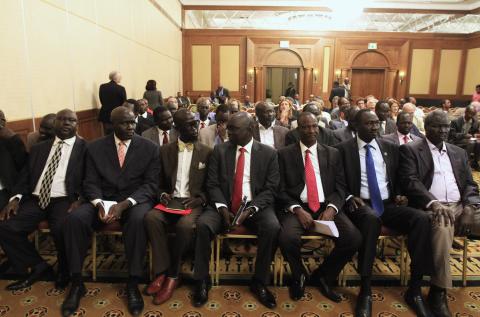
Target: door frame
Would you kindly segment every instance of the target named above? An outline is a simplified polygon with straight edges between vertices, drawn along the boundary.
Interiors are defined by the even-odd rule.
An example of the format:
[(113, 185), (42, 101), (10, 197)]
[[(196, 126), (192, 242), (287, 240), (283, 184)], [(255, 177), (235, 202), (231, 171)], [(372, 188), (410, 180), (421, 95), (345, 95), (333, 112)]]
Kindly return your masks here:
[(297, 80), (297, 92), (300, 96), (300, 92), (301, 88), (303, 92), (303, 84), (304, 74), (303, 67), (301, 66), (295, 66), (269, 65), (265, 65), (263, 68), (264, 76), (263, 74), (264, 79), (263, 86), (264, 87), (263, 92), (263, 96), (262, 100), (266, 100), (266, 93), (268, 74), (268, 68), (284, 68), (295, 69), (299, 70), (299, 72)]
[(350, 69), (350, 77), (352, 80), (352, 84), (353, 82), (353, 71), (356, 70), (383, 70), (384, 77), (382, 89), (382, 96), (375, 96), (375, 97), (380, 99), (380, 100), (385, 98), (388, 96), (383, 96), (386, 94), (387, 84), (387, 77), (388, 73), (387, 72), (388, 68), (384, 67), (355, 67)]

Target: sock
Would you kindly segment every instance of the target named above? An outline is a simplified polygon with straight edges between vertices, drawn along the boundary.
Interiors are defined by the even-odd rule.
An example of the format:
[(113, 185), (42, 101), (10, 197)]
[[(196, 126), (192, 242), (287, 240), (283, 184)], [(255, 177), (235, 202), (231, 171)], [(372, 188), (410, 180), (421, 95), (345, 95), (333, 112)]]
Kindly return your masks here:
[(360, 293), (363, 294), (371, 294), (371, 277), (363, 276), (361, 278), (361, 286)]
[(423, 278), (422, 275), (418, 276), (412, 275), (409, 284), (409, 290), (416, 293), (421, 293), (421, 289), (422, 281)]
[(72, 284), (73, 284), (77, 285), (82, 283), (82, 278), (81, 273), (72, 273), (71, 278)]
[(127, 282), (129, 286), (137, 286), (139, 282), (140, 278), (136, 276), (129, 276), (128, 281), (129, 282)]

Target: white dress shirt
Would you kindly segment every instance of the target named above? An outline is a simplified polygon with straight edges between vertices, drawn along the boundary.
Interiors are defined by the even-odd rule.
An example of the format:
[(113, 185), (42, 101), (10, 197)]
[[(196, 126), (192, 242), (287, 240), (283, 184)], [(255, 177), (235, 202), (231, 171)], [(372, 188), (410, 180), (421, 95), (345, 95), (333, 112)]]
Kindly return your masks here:
[(259, 123), (259, 128), (260, 142), (263, 144), (270, 145), (268, 146), (274, 147), (274, 138), (273, 123), (269, 128), (265, 128), (262, 124)]
[(210, 118), (209, 120), (208, 118), (204, 121), (199, 120), (199, 129), (202, 129), (202, 122), (204, 125), (203, 129), (204, 128), (208, 127), (210, 123)]
[[(389, 198), (388, 181), (387, 177), (386, 164), (384, 161), (379, 145), (374, 138), (369, 144), (373, 147), (370, 150), (374, 161), (377, 181), (381, 195), (383, 201)], [(366, 167), (366, 150), (364, 147), (367, 143), (359, 138), (357, 138), (358, 149), (359, 151), (361, 174), (360, 198), (365, 199), (370, 199), (370, 194), (368, 184), (367, 172)]]
[[(242, 186), (242, 196), (247, 196), (247, 202), (250, 202), (252, 199), (251, 184), (250, 175), (251, 157), (251, 153), (253, 142), (253, 137), (249, 143), (244, 146), (246, 150), (244, 153), (244, 168)], [(234, 174), (236, 174), (236, 170), (241, 146), (237, 146), (236, 153), (235, 165), (235, 169)], [(228, 207), (224, 204), (220, 203), (215, 203), (217, 210), (221, 207)], [(229, 199), (232, 197), (227, 197), (225, 198)], [(258, 207), (254, 206), (257, 210), (258, 210)]]
[[(193, 150), (189, 151), (185, 148), (183, 152), (178, 151), (178, 159), (176, 179), (175, 187), (174, 191), (173, 196), (177, 198), (190, 198), (189, 185), (189, 175), (191, 163), (193, 152)], [(179, 139), (178, 142), (180, 144), (184, 143)]]
[[(443, 203), (455, 203), (460, 201), (461, 197), (453, 171), (450, 159), (448, 155), (445, 143), (444, 142), (441, 151), (427, 139), (427, 141), (432, 157), (434, 164), (434, 172), (432, 184), (429, 191), (439, 201)], [(431, 200), (426, 207), (428, 208), (435, 200)]]
[(159, 135), (159, 145), (161, 146), (165, 144), (163, 144), (164, 132), (166, 132), (167, 133), (168, 139), (170, 143), (170, 133), (169, 129), (168, 131), (161, 130), (161, 129), (157, 127), (157, 128)]
[(396, 132), (398, 137), (399, 143), (400, 145), (405, 144), (405, 142), (404, 137), (407, 136), (407, 143), (409, 143), (413, 141), (413, 139), (410, 134), (409, 132), (406, 136), (398, 131)]
[(345, 125), (343, 126), (348, 127), (348, 121), (346, 120), (340, 119), (340, 121)]

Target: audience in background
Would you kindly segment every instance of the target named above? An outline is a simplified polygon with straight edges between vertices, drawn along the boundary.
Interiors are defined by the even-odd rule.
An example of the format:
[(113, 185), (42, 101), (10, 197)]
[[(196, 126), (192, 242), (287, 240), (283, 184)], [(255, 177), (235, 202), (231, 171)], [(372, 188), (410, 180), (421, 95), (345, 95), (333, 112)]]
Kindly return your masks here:
[(394, 143), (400, 145), (415, 141), (421, 139), (421, 138), (415, 135), (410, 133), (412, 129), (413, 125), (413, 114), (403, 111), (398, 114), (396, 122), (397, 131), (392, 133), (383, 135), (382, 138), (386, 140)]
[(364, 109), (366, 107), (365, 103), (365, 99), (363, 98), (358, 98), (355, 103), (358, 107), (360, 109)]
[(150, 140), (160, 146), (175, 142), (177, 139), (177, 132), (175, 128), (173, 128), (173, 118), (171, 113), (166, 106), (159, 106), (154, 110), (153, 114), (153, 118), (155, 126), (151, 127), (142, 133), (142, 136)]
[(299, 111), (301, 108), (301, 104), (300, 97), (298, 93), (296, 93), (293, 98), (292, 104), (295, 111)]
[(43, 141), (55, 138), (54, 124), (55, 116), (54, 112), (44, 116), (40, 122), (39, 129), (36, 131), (28, 133), (27, 138), (26, 146), (27, 152), (30, 152), (31, 147), (36, 144)]
[(199, 122), (199, 130), (201, 130), (205, 128), (211, 124), (209, 117), (208, 117), (210, 113), (210, 106), (211, 104), (209, 99), (204, 97), (202, 97), (198, 99), (196, 104), (197, 112), (195, 115), (195, 119), (200, 121)]
[(248, 109), (252, 109), (256, 106), (250, 101), (250, 96), (248, 95), (247, 94), (244, 98), (244, 102), (243, 104), (244, 108)]
[(121, 106), (125, 102), (127, 98), (126, 91), (124, 87), (119, 84), (122, 78), (120, 73), (116, 71), (112, 71), (109, 75), (110, 82), (100, 85), (99, 92), (99, 97), (101, 105), (98, 120), (103, 123), (103, 127), (104, 135), (110, 134), (113, 130), (112, 124), (110, 120), (110, 114), (114, 108)]
[(155, 125), (153, 118), (153, 116), (147, 112), (148, 104), (146, 99), (140, 99), (136, 101), (135, 102), (133, 111), (135, 116), (135, 122), (136, 124), (135, 131), (138, 135), (142, 135), (142, 133), (151, 127)]
[(392, 98), (391, 97), (388, 101), (388, 103), (390, 110), (390, 118), (394, 120), (395, 121), (397, 121), (397, 117), (400, 111), (400, 107), (398, 101)]
[(167, 108), (173, 116), (178, 109), (179, 107), (177, 99), (174, 97), (169, 97), (166, 104)]
[(332, 103), (332, 108), (334, 108), (333, 105), (333, 98), (336, 96), (341, 97), (345, 97), (346, 93), (346, 91), (344, 87), (341, 87), (338, 81), (335, 81), (334, 80), (332, 90), (331, 88), (329, 99), (330, 103)]
[(226, 129), (231, 113), (231, 108), (226, 105), (218, 105), (216, 111), (216, 116), (215, 114), (216, 123), (212, 124), (205, 128), (200, 130), (199, 135), (199, 142), (205, 144), (213, 149), (215, 145), (223, 143), (228, 140), (227, 129)]
[[(341, 105), (338, 109), (339, 109), (337, 116), (336, 114), (336, 119), (332, 119), (329, 123), (329, 125), (330, 129), (334, 130), (341, 129), (347, 126), (348, 126), (347, 116), (347, 112), (348, 112), (350, 108), (350, 104), (348, 103), (349, 104), (345, 104)], [(342, 98), (340, 99), (344, 99), (346, 98)]]
[(449, 111), (451, 107), (451, 101), (448, 99), (444, 99), (442, 102), (441, 107), (444, 112), (447, 113), (448, 116), (449, 112)]
[(378, 101), (375, 107), (375, 112), (379, 120), (380, 124), (378, 131), (379, 135), (381, 136), (383, 135), (392, 133), (396, 131), (396, 125), (394, 120), (389, 117), (390, 112), (390, 108), (387, 102), (383, 101)]
[(290, 129), (291, 125), (291, 123), (294, 119), (293, 118), (293, 108), (291, 103), (290, 100), (285, 98), (285, 99), (280, 102), (278, 106), (278, 110), (277, 112), (276, 119), (278, 122), (278, 124), (288, 129)]
[(475, 102), (480, 102), (480, 84), (477, 84), (475, 88), (476, 90), (472, 96), (472, 101)]
[(346, 119), (348, 123), (349, 124), (344, 127), (339, 129), (334, 130), (333, 133), (334, 137), (338, 140), (338, 143), (340, 143), (351, 139), (356, 137), (355, 117), (357, 112), (360, 110), (358, 106), (351, 106), (346, 113), (345, 121)]
[(215, 97), (216, 97), (220, 100), (224, 100), (223, 104), (224, 103), (230, 98), (229, 90), (228, 89), (223, 87), (223, 85), (219, 85), (216, 91), (215, 92)]
[(232, 115), (242, 110), (240, 101), (236, 99), (232, 98), (233, 99), (229, 99), (227, 104), (230, 110), (231, 114)]
[(289, 97), (293, 98), (297, 92), (293, 83), (294, 82), (289, 82), (287, 86), (287, 88), (284, 95), (285, 97)]
[(190, 105), (190, 99), (188, 97), (184, 96), (183, 96), (181, 92), (177, 92), (176, 98), (178, 106), (181, 107), (188, 108)]
[(480, 160), (480, 143), (477, 142), (477, 139), (480, 135), (480, 124), (477, 118), (477, 113), (475, 108), (471, 104), (465, 108), (465, 114), (451, 121), (449, 136), (449, 142), (463, 148), (467, 153), (467, 157), (471, 163), (471, 167), (480, 172), (479, 158)]
[(143, 95), (143, 98), (146, 99), (151, 110), (155, 110), (158, 106), (163, 105), (163, 99), (161, 91), (157, 90), (156, 84), (156, 80), (148, 80), (145, 88), (146, 90)]
[(257, 141), (270, 146), (276, 149), (284, 148), (285, 142), (285, 137), (289, 130), (278, 123), (275, 119), (275, 111), (273, 103), (260, 101), (255, 106), (255, 113), (257, 120), (253, 130), (253, 138)]
[(404, 112), (411, 113), (413, 117), (413, 122), (414, 126), (412, 128), (412, 133), (420, 137), (422, 137), (422, 133), (424, 133), (424, 126), (423, 117), (417, 117), (416, 114), (416, 107), (414, 104), (410, 103), (405, 103), (402, 108), (402, 112)]

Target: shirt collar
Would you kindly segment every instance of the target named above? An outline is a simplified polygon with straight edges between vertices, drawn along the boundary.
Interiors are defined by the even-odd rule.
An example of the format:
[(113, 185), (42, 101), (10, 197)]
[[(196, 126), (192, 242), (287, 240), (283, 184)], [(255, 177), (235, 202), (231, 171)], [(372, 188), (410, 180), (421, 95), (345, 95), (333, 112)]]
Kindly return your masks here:
[(204, 121), (203, 121), (199, 119), (201, 124), (202, 123), (203, 123), (207, 126), (210, 120), (207, 116), (207, 119)]
[(76, 136), (74, 136), (70, 138), (62, 140), (56, 136), (55, 135), (55, 139), (53, 145), (57, 145), (60, 141), (63, 141), (65, 145), (66, 144), (70, 146), (71, 146), (75, 143), (76, 139)]
[(427, 137), (427, 143), (429, 147), (432, 152), (435, 151), (442, 153), (446, 153), (447, 151), (446, 145), (444, 141), (442, 147), (442, 149), (440, 150), (432, 143), (428, 140), (428, 138)]
[(397, 130), (397, 133), (399, 137), (404, 138), (402, 137), (407, 136), (410, 140), (411, 138), (410, 133), (409, 133), (405, 135), (401, 133)]
[(317, 153), (317, 143), (316, 143), (310, 147), (308, 147), (305, 145), (300, 141), (300, 145), (302, 153), (306, 153), (304, 152), (308, 149), (313, 155), (313, 153)]
[(131, 141), (131, 139), (122, 141), (123, 140), (120, 140), (114, 133), (115, 144), (118, 148), (118, 144), (121, 142), (123, 142), (126, 146), (128, 148)]
[[(360, 150), (364, 149), (364, 147), (367, 143), (362, 140), (358, 137), (357, 136), (357, 141), (358, 149)], [(378, 143), (377, 143), (376, 139), (374, 139), (369, 143), (375, 150), (379, 149)]]
[(273, 121), (271, 125), (269, 128), (264, 127), (260, 122), (259, 124), (259, 129), (262, 130), (273, 130)]
[(163, 132), (167, 132), (168, 135), (170, 131), (171, 130), (163, 130), (159, 128), (158, 129), (158, 125), (157, 127), (159, 134), (163, 135)]
[(146, 119), (148, 117), (148, 113), (146, 110), (141, 116)]
[[(243, 147), (244, 148), (246, 149), (246, 152), (251, 153), (251, 151), (253, 143), (253, 138), (252, 138), (249, 143), (248, 143), (244, 146)], [(242, 146), (238, 145), (237, 146), (237, 151), (241, 148), (242, 148)]]

